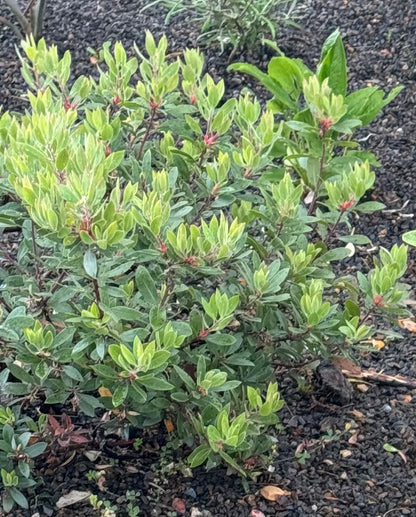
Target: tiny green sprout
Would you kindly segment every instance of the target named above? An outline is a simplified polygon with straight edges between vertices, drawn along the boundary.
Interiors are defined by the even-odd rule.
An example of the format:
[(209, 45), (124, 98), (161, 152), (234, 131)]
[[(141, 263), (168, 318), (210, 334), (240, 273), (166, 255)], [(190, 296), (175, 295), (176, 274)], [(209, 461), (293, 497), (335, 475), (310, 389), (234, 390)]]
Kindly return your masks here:
[(386, 443), (383, 445), (383, 449), (388, 452), (390, 453), (397, 454), (400, 456), (404, 463), (407, 463), (407, 458), (403, 452), (392, 445), (388, 443)]
[(143, 444), (143, 440), (140, 438), (136, 438), (133, 443), (133, 446), (134, 450), (138, 451), (142, 444)]

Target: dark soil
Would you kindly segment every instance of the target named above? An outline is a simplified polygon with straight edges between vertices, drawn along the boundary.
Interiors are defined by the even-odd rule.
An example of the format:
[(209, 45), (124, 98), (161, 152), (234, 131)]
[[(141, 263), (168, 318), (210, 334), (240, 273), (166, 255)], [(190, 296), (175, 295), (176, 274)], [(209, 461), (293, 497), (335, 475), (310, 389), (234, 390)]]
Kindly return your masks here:
[[(112, 457), (103, 454), (93, 463), (80, 452), (64, 466), (38, 466), (45, 483), (32, 511), (25, 514), (16, 510), (13, 515), (80, 516), (99, 515), (85, 503), (58, 511), (54, 505), (59, 497), (73, 489), (91, 491), (125, 509), (126, 505), (120, 498), (130, 489), (138, 493), (136, 502), (145, 516), (176, 516), (172, 506), (174, 498), (184, 499), (187, 516), (247, 517), (254, 508), (266, 514), (291, 517), (326, 516), (361, 517), (416, 516), (416, 393), (408, 389), (372, 384), (356, 386), (350, 405), (342, 407), (314, 401), (311, 392), (299, 390), (286, 369), (280, 369), (277, 375), (286, 404), (280, 415), (285, 429), (278, 436), (278, 452), (269, 471), (255, 483), (250, 482), (246, 493), (242, 481), (219, 470), (207, 473), (202, 468), (189, 477), (172, 469), (179, 455), (166, 447), (163, 433), (148, 437), (137, 453), (129, 447), (126, 459), (121, 457), (125, 450), (114, 447)], [(387, 211), (357, 220), (358, 230), (372, 238), (375, 249), (370, 253), (350, 261), (349, 268), (356, 269), (363, 267), (379, 245), (388, 247), (399, 241), (402, 233), (416, 226), (413, 214), (416, 210), (416, 167), (414, 157), (416, 138), (416, 5), (414, 0), (309, 0), (301, 31), (286, 29), (279, 35), (277, 43), (289, 56), (300, 57), (313, 67), (317, 63), (322, 43), (333, 29), (340, 27), (346, 46), (350, 76), (350, 90), (372, 84), (388, 90), (400, 82), (406, 88), (361, 135), (362, 144), (376, 153), (382, 164), (373, 196), (387, 205)], [(166, 31), (173, 51), (196, 45), (197, 33), (183, 17), (174, 19), (169, 27), (163, 27), (164, 11), (157, 7), (140, 14), (141, 0), (54, 0), (47, 13), (45, 35), (48, 42), (57, 44), (61, 51), (68, 49), (72, 52), (75, 75), (94, 73), (86, 47), (98, 48), (106, 40), (120, 40), (129, 48), (135, 40), (140, 47), (144, 40), (144, 29), (151, 29), (156, 37)], [(0, 28), (0, 103), (7, 109), (21, 110), (24, 105), (21, 96), (23, 87), (14, 50), (15, 40), (8, 29)], [(370, 367), (390, 373), (416, 377), (416, 340), (407, 334), (378, 353), (361, 357), (363, 368)], [(208, 71), (217, 76), (226, 76), (230, 95), (247, 85), (264, 96), (260, 87), (246, 78), (226, 72), (226, 58), (212, 49), (206, 52)], [(276, 485), (293, 493), (281, 506), (266, 502), (257, 492), (266, 484)], [(235, 58), (265, 67), (271, 55), (259, 48)], [(87, 481), (86, 472), (99, 469), (106, 473), (103, 486), (95, 481)], [(415, 287), (416, 257), (412, 254), (407, 279)], [(404, 456), (387, 452), (382, 447), (387, 443), (402, 451)], [(295, 456), (295, 450), (311, 454), (302, 465)], [(128, 515), (125, 510), (116, 515)]]

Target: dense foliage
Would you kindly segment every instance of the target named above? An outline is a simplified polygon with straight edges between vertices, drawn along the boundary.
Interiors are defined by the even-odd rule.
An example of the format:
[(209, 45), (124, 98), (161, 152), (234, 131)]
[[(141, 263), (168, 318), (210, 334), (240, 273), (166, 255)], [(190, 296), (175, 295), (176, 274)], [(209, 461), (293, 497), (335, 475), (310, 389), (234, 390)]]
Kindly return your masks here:
[[(275, 95), (265, 111), (251, 94), (225, 100), (223, 81), (216, 82), (204, 72), (204, 58), (198, 50), (186, 50), (180, 58), (168, 58), (166, 38), (156, 43), (148, 32), (145, 56), (136, 48), (137, 57), (128, 58), (122, 45), (105, 43), (100, 53), (99, 80), (83, 77), (70, 81), (70, 53), (59, 59), (57, 49), (28, 39), (23, 45), (22, 72), (28, 84), (30, 108), (23, 116), (5, 113), (0, 117), (0, 222), (2, 229), (22, 229), (17, 253), (3, 245), (0, 274), (1, 389), (2, 394), (0, 455), (6, 512), (15, 503), (28, 506), (21, 489), (34, 484), (31, 475), (32, 459), (45, 451), (87, 443), (88, 430), (76, 427), (65, 413), (83, 413), (92, 419), (106, 412), (105, 425), (129, 435), (130, 427), (151, 426), (165, 419), (174, 438), (191, 449), (190, 466), (225, 464), (244, 475), (248, 466), (256, 471), (274, 439), (268, 429), (279, 424), (277, 413), (282, 406), (274, 373), (274, 362), (311, 359), (349, 353), (386, 327), (383, 320), (403, 314), (406, 288), (398, 282), (406, 268), (406, 246), (382, 249), (371, 271), (341, 276), (339, 263), (354, 253), (354, 247), (370, 244), (368, 237), (354, 234), (352, 223), (357, 214), (378, 209), (383, 205), (364, 199), (374, 182), (376, 158), (351, 139), (354, 129), (367, 124), (398, 90), (385, 99), (382, 91), (372, 87), (347, 94), (345, 55), (338, 32), (326, 41), (316, 74), (298, 60), (280, 56), (271, 60), (268, 75), (249, 67)], [(17, 408), (49, 405), (53, 414), (32, 420)]]

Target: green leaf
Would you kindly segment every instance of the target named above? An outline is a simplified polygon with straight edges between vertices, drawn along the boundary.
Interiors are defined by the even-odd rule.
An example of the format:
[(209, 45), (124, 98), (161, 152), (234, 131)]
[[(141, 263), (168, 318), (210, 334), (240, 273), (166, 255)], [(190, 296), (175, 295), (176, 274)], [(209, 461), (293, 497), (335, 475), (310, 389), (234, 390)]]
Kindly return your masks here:
[(385, 106), (393, 100), (400, 92), (404, 88), (401, 86), (396, 86), (384, 99), (384, 92), (377, 87), (369, 87), (358, 90), (355, 91), (346, 97), (346, 103), (348, 107), (347, 118), (359, 118), (363, 125), (367, 125), (381, 110)]
[(202, 445), (198, 446), (188, 457), (188, 461), (191, 467), (194, 468), (199, 466), (203, 464), (211, 453), (211, 448), (207, 445)]
[(47, 444), (48, 443), (43, 442), (39, 442), (32, 445), (27, 446), (24, 451), (30, 458), (34, 458), (40, 455), (46, 450)]
[(383, 445), (383, 449), (388, 452), (395, 453), (400, 452), (398, 451), (400, 450), (393, 446), (388, 443), (386, 443)]
[(34, 381), (33, 377), (25, 370), (21, 367), (13, 363), (9, 363), (11, 364), (8, 364), (8, 369), (13, 376), (17, 379), (23, 382), (28, 384), (32, 384)]
[(138, 381), (136, 380), (131, 383), (130, 389), (132, 392), (131, 397), (138, 403), (144, 404), (147, 400), (147, 396), (146, 392), (142, 389)]
[(74, 367), (70, 365), (64, 365), (62, 368), (63, 372), (69, 377), (74, 380), (82, 382), (84, 380), (82, 375), (77, 368)]
[(230, 334), (215, 333), (211, 334), (205, 338), (206, 342), (213, 345), (222, 346), (229, 346), (233, 345), (236, 341), (236, 338), (232, 335)]
[(138, 289), (142, 295), (143, 299), (146, 303), (146, 305), (154, 305), (159, 303), (159, 298), (155, 284), (153, 279), (147, 269), (143, 266), (139, 266), (136, 271), (135, 278), (136, 285)]
[(177, 391), (170, 394), (171, 399), (181, 403), (187, 402), (189, 400), (189, 396), (186, 392), (182, 391)]
[(139, 378), (138, 377), (137, 381), (144, 385), (147, 388), (156, 391), (168, 391), (173, 389), (175, 386), (168, 382), (164, 379), (160, 377), (150, 376)]
[(177, 374), (187, 387), (192, 390), (196, 388), (196, 385), (194, 381), (190, 375), (183, 370), (183, 369), (176, 365), (173, 365), (173, 368)]
[(407, 233), (403, 234), (402, 238), (405, 243), (410, 245), (412, 246), (416, 246), (416, 230), (412, 230), (414, 231), (405, 232)]
[(112, 307), (110, 308), (102, 305), (103, 310), (112, 317), (115, 321), (121, 320), (133, 322), (138, 321), (143, 321), (144, 315), (139, 311), (135, 309), (127, 307), (122, 306), (118, 307)]
[(105, 159), (104, 163), (105, 167), (106, 170), (111, 172), (112, 171), (118, 167), (122, 161), (124, 157), (124, 150), (113, 152)]
[(320, 62), (318, 66), (317, 73), (318, 78), (321, 82), (326, 78), (328, 78), (328, 83), (335, 94), (345, 96), (347, 91), (347, 71), (345, 51), (341, 36), (339, 30), (337, 29), (328, 37), (323, 46), (321, 56)]
[(383, 203), (372, 201), (368, 202), (365, 202), (358, 205), (355, 208), (356, 211), (366, 213), (370, 213), (376, 211), (381, 210), (385, 208), (385, 206)]
[(263, 72), (253, 65), (245, 63), (234, 63), (228, 67), (228, 70), (235, 71), (246, 74), (250, 75), (256, 79), (268, 89), (274, 96), (278, 101), (287, 107), (295, 109), (296, 108), (296, 104), (279, 84), (267, 74)]
[(323, 262), (328, 262), (342, 260), (350, 255), (350, 250), (347, 248), (336, 248), (327, 252), (323, 255), (321, 256), (319, 260)]
[(20, 506), (25, 509), (29, 508), (28, 502), (26, 498), (22, 492), (15, 487), (10, 487), (9, 486), (8, 491), (13, 500)]
[(227, 381), (219, 386), (213, 387), (210, 388), (210, 392), (220, 392), (233, 390), (241, 385), (241, 381), (235, 380), (230, 380), (232, 381)]
[(237, 464), (231, 456), (224, 451), (220, 450), (218, 451), (220, 455), (226, 462), (230, 466), (244, 477), (248, 477), (245, 471)]
[(82, 412), (91, 417), (95, 417), (95, 409), (103, 407), (100, 401), (93, 396), (82, 393), (78, 395), (79, 404), (79, 408)]
[(96, 256), (91, 250), (87, 250), (84, 256), (83, 262), (84, 268), (86, 272), (90, 277), (95, 278), (96, 278), (97, 272), (97, 260)]
[(101, 364), (96, 364), (98, 365), (93, 365), (92, 368), (99, 377), (102, 377), (106, 379), (111, 379), (115, 380), (119, 378), (118, 377), (117, 373), (114, 369), (109, 366)]
[(338, 236), (338, 240), (345, 242), (354, 244), (359, 245), (364, 245), (371, 244), (371, 240), (366, 236), (364, 235), (359, 234), (355, 235), (352, 235)]
[(45, 401), (45, 403), (50, 404), (57, 404), (64, 403), (68, 398), (70, 394), (70, 393), (63, 390), (52, 394), (48, 395)]
[(153, 329), (153, 330), (157, 330), (161, 328), (164, 324), (166, 320), (166, 310), (163, 309), (157, 306), (153, 306), (150, 310), (149, 317), (150, 323)]
[(2, 497), (2, 501), (3, 509), (6, 514), (9, 514), (13, 508), (15, 503), (11, 496), (10, 496), (8, 492), (4, 492)]
[(128, 394), (129, 388), (128, 383), (123, 383), (125, 384), (120, 384), (116, 389), (113, 394), (112, 399), (113, 406), (116, 407), (120, 406), (125, 400)]
[(67, 150), (63, 149), (58, 155), (56, 159), (56, 168), (59, 170), (64, 170), (67, 165), (69, 158), (69, 154)]

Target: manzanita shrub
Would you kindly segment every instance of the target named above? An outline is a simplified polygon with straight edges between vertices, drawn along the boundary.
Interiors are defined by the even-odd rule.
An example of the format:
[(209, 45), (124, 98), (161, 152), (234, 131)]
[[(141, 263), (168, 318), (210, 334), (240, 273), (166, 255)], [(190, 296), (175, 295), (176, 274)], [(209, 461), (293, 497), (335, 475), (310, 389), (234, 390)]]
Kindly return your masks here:
[(352, 353), (355, 347), (362, 346), (405, 311), (406, 287), (397, 282), (406, 271), (406, 246), (381, 249), (372, 270), (344, 275), (342, 261), (352, 254), (355, 246), (371, 244), (367, 236), (355, 234), (352, 224), (360, 212), (370, 212), (383, 206), (364, 198), (374, 184), (376, 159), (352, 140), (353, 129), (364, 126), (382, 106), (373, 101), (384, 94), (372, 87), (346, 94), (346, 67), (340, 35), (330, 36), (316, 74), (297, 59), (275, 58), (263, 79), (273, 86), (274, 99), (266, 110), (249, 94), (226, 100), (223, 81), (215, 82), (204, 70), (204, 58), (198, 50), (186, 50), (180, 58), (168, 58), (165, 36), (157, 44), (148, 32), (145, 56), (136, 48), (137, 57), (128, 58), (122, 44), (103, 44), (98, 80), (82, 77), (70, 82), (70, 53), (59, 59), (57, 49), (28, 39), (24, 44), (23, 74), (28, 84), (29, 109), (24, 115), (5, 113), (0, 117), (1, 228), (21, 228), (21, 239), (16, 253), (2, 244), (0, 303), (1, 372), (0, 376), (2, 399), (0, 455), (6, 505), (26, 504), (18, 487), (30, 486), (32, 457), (41, 454), (59, 428), (66, 437), (74, 425), (59, 423), (59, 418), (25, 425), (15, 407), (53, 406), (55, 411), (82, 413), (92, 418), (106, 413), (105, 426), (128, 432), (166, 420), (176, 440), (190, 448), (189, 465), (213, 467), (222, 461), (244, 476), (247, 466), (258, 467), (269, 448), (282, 404), (274, 373), (274, 361), (296, 361)]

